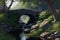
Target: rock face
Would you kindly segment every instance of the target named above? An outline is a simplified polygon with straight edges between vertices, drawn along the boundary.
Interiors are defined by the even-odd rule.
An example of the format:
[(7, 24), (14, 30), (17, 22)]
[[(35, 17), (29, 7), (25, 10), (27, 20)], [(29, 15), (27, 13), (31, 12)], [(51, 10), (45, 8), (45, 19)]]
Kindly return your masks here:
[(41, 33), (41, 34), (40, 36), (41, 40), (60, 40), (60, 33), (56, 32), (58, 31), (53, 30), (50, 32), (45, 32)]
[(50, 33), (49, 32), (45, 32), (41, 34), (40, 37), (48, 37)]
[(60, 40), (60, 38), (56, 38), (55, 40)]
[(49, 32), (43, 32), (40, 36), (41, 40), (46, 40), (47, 38), (50, 34)]
[(12, 27), (5, 23), (1, 22), (0, 23), (0, 30), (8, 32), (12, 29)]
[(1, 4), (0, 6), (0, 12), (4, 11), (3, 10), (3, 8)]
[(5, 10), (8, 10), (7, 6), (5, 5), (0, 4), (0, 12), (5, 12)]

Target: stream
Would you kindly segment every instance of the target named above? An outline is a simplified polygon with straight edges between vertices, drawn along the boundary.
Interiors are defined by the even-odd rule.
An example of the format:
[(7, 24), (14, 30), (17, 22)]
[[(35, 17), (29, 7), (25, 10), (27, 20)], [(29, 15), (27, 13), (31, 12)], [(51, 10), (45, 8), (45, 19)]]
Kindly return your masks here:
[(27, 34), (21, 34), (23, 35), (19, 35), (21, 36), (21, 40), (26, 40), (28, 38)]

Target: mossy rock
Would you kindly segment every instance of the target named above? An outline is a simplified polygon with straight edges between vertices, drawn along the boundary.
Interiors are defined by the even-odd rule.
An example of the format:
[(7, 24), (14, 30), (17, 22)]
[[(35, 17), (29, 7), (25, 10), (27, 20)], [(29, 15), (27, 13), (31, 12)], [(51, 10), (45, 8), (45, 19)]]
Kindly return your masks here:
[(60, 32), (60, 22), (55, 22), (57, 23), (54, 23), (52, 27), (54, 28), (52, 29)]

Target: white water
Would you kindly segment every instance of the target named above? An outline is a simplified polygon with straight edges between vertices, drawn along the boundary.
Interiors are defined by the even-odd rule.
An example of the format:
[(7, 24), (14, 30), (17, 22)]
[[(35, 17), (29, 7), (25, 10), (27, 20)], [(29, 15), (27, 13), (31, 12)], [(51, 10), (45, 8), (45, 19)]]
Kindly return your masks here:
[(21, 40), (26, 40), (26, 37), (24, 36), (22, 36)]
[(26, 40), (28, 37), (28, 35), (23, 33), (24, 34), (19, 35), (21, 36), (21, 40)]

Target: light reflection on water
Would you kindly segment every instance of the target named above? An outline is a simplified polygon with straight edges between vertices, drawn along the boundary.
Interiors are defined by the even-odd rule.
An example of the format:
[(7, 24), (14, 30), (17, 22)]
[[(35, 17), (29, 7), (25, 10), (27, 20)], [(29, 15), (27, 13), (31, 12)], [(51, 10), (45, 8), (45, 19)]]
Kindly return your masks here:
[(21, 39), (22, 40), (26, 40), (26, 36), (22, 36)]
[(26, 40), (29, 36), (26, 34), (23, 33), (19, 36), (21, 36), (21, 40)]

